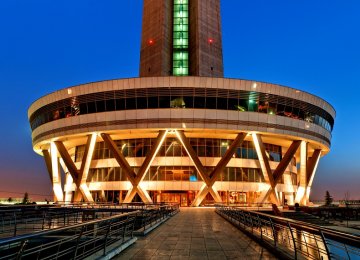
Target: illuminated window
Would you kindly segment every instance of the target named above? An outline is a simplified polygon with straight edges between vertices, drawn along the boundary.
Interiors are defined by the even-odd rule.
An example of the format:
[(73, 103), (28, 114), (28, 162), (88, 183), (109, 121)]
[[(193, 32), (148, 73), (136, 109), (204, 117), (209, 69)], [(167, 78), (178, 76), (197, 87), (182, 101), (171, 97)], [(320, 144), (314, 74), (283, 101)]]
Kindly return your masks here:
[(188, 55), (189, 51), (188, 52), (189, 46), (189, 38), (188, 23), (189, 19), (188, 0), (174, 0), (173, 26), (173, 76), (184, 76), (189, 75), (189, 59)]

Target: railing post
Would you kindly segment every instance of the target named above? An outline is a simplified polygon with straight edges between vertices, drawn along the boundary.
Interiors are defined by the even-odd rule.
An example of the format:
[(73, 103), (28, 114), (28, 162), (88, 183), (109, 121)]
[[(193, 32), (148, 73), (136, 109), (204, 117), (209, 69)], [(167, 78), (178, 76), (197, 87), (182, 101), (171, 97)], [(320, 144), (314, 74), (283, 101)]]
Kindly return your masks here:
[(294, 249), (294, 259), (297, 259), (297, 252), (296, 243), (293, 232), (292, 231), (291, 227), (289, 222), (287, 223), (288, 225), (289, 231), (291, 235), (293, 241)]
[(109, 223), (107, 231), (105, 236), (104, 247), (104, 251), (103, 255), (105, 256), (106, 255), (106, 251), (108, 236), (111, 230), (111, 226), (112, 222), (110, 220)]
[(316, 234), (312, 234), (317, 248), (319, 259), (321, 259), (321, 255), (319, 246), (317, 240), (316, 236), (314, 235)]
[(344, 244), (345, 250), (347, 254), (348, 258), (348, 259), (352, 259), (351, 258), (348, 251), (346, 244)]
[(326, 242), (326, 239), (321, 229), (319, 229), (321, 236), (322, 239), (325, 247), (328, 258), (331, 259), (330, 252)]
[(17, 223), (16, 212), (14, 212), (14, 236), (16, 236), (17, 230)]
[(274, 242), (274, 247), (277, 247), (277, 234), (275, 232), (274, 224), (269, 216), (269, 220), (272, 230)]
[(77, 239), (76, 246), (74, 254), (74, 259), (76, 259), (78, 249), (80, 240), (82, 236), (84, 229), (85, 226), (82, 226), (81, 229), (80, 233)]
[(44, 230), (46, 217), (46, 211), (43, 212), (42, 226), (42, 230)]
[[(302, 232), (303, 236), (306, 248), (307, 252), (308, 257), (309, 255), (309, 247), (307, 242), (306, 239), (306, 237), (304, 231), (303, 234)], [(301, 243), (300, 246), (300, 251), (302, 251), (301, 248)]]
[(260, 218), (258, 214), (257, 215), (258, 220), (260, 231), (260, 235), (261, 241), (263, 239), (262, 228), (262, 223)]
[(251, 226), (251, 230), (253, 234), (253, 230), (254, 226), (252, 216), (250, 212), (248, 212), (249, 218), (250, 218)]
[(242, 219), (243, 225), (245, 230), (246, 228), (246, 221), (245, 214), (243, 210), (240, 211), (243, 218)]
[(23, 240), (21, 244), (20, 248), (17, 254), (16, 259), (17, 260), (21, 259), (22, 257), (23, 252), (28, 241), (29, 240)]

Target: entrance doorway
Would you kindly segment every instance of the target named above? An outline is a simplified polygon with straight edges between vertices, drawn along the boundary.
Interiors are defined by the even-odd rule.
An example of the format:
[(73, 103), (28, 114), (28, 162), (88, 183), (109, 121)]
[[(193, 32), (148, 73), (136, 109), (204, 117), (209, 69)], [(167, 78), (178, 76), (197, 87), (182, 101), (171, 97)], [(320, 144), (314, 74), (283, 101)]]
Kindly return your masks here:
[(152, 198), (154, 202), (161, 203), (159, 202), (175, 203), (179, 203), (181, 207), (186, 207), (190, 206), (195, 197), (195, 193), (191, 191), (154, 191), (150, 193), (153, 194)]

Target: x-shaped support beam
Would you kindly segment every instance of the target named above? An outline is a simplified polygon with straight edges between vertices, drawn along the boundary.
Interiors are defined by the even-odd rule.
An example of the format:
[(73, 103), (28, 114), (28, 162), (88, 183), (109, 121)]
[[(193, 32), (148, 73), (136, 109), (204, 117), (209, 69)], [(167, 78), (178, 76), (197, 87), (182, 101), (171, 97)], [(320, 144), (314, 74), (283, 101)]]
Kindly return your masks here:
[(83, 158), (79, 171), (76, 166), (63, 143), (60, 141), (56, 141), (54, 142), (58, 151), (72, 178), (74, 183), (76, 184), (76, 189), (74, 199), (74, 201), (80, 201), (82, 196), (86, 202), (92, 202), (94, 201), (88, 187), (86, 182), (95, 146), (96, 140), (96, 134), (91, 134), (93, 135), (89, 135), (87, 141)]
[[(268, 195), (270, 199), (273, 204), (279, 205), (279, 199), (277, 195), (276, 188), (276, 186), (274, 178), (266, 152), (262, 139), (260, 135), (254, 133), (253, 135), (252, 133), (253, 140), (258, 157), (258, 158), (264, 179), (266, 183), (270, 184), (271, 189), (270, 190)], [(264, 195), (263, 200), (265, 200), (266, 199)]]
[(265, 202), (268, 197), (270, 197), (271, 202), (279, 206), (279, 200), (277, 196), (276, 190), (276, 186), (280, 181), (286, 169), (296, 152), (300, 145), (301, 141), (297, 140), (293, 141), (282, 159), (274, 171), (271, 170), (268, 156), (266, 154), (265, 148), (263, 144), (261, 136), (257, 134), (253, 134), (253, 138), (255, 146), (264, 178), (267, 183), (270, 184), (268, 191), (265, 191), (264, 195), (261, 200), (262, 203)]
[(239, 133), (236, 137), (214, 169), (208, 176), (206, 171), (200, 160), (190, 144), (183, 131), (176, 131), (176, 135), (178, 139), (181, 143), (194, 164), (201, 178), (203, 179), (204, 183), (197, 194), (191, 206), (199, 206), (207, 194), (210, 193), (216, 202), (222, 202), (221, 198), (214, 186), (214, 184), (223, 170), (226, 166), (235, 152), (237, 147), (243, 142), (247, 134), (245, 133)]
[(154, 144), (151, 149), (146, 156), (145, 159), (140, 168), (138, 174), (135, 173), (125, 158), (122, 153), (117, 147), (115, 143), (108, 134), (102, 133), (101, 135), (104, 141), (108, 146), (113, 153), (116, 160), (125, 173), (127, 177), (132, 185), (132, 188), (128, 191), (124, 200), (124, 203), (128, 203), (132, 201), (137, 192), (144, 203), (152, 203), (152, 200), (147, 191), (143, 190), (139, 185), (145, 176), (145, 175), (158, 152), (162, 144), (166, 137), (168, 131), (164, 130), (160, 131)]

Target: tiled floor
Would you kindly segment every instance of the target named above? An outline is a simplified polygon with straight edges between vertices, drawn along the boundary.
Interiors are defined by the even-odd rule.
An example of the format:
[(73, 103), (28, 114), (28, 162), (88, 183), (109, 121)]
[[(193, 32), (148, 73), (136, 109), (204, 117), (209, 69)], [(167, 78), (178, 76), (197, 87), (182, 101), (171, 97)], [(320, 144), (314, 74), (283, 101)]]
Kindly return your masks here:
[(114, 259), (217, 259), (277, 259), (271, 253), (249, 238), (217, 214), (215, 212), (214, 208), (181, 208), (181, 211), (145, 237), (139, 238), (137, 242)]

